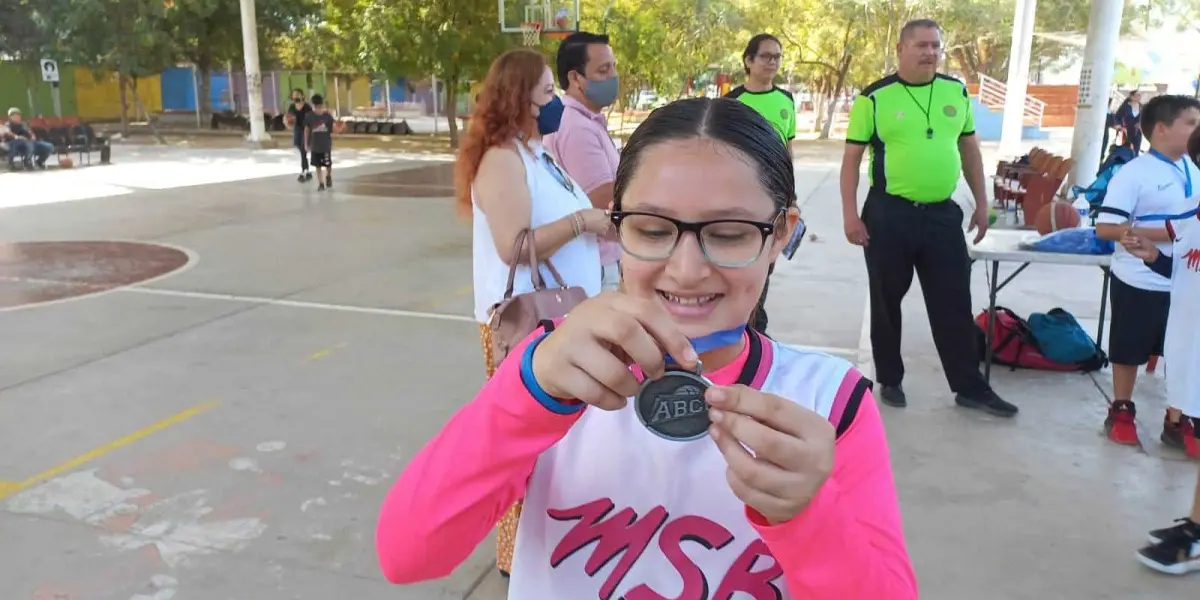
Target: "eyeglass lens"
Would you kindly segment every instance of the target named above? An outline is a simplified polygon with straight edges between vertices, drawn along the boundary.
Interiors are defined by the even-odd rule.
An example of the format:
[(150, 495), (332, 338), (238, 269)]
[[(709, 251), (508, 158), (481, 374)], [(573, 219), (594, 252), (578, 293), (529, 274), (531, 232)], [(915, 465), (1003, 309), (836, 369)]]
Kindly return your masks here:
[[(719, 266), (745, 266), (758, 258), (765, 244), (765, 236), (761, 227), (752, 223), (729, 221), (716, 221), (704, 225), (700, 232), (699, 240), (702, 251), (711, 262)], [(679, 229), (671, 220), (659, 216), (642, 214), (627, 214), (621, 219), (618, 231), (620, 242), (625, 251), (636, 257), (646, 260), (662, 260), (670, 257), (681, 237)]]

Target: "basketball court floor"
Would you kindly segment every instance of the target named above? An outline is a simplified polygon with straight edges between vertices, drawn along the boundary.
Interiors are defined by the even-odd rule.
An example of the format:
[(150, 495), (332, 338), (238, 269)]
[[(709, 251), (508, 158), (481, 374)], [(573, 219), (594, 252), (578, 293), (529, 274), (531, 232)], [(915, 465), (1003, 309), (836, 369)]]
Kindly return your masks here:
[[(339, 156), (332, 193), (296, 183), (289, 152), (129, 150), (111, 167), (0, 176), (0, 504), (0, 597), (15, 600), (503, 599), (505, 583), (493, 574), (489, 542), (447, 580), (397, 589), (379, 576), (372, 546), (376, 513), (385, 491), (412, 455), (483, 383), (483, 367), (472, 314), (469, 225), (454, 215), (449, 163), (362, 151)], [(1002, 422), (956, 409), (941, 377), (916, 288), (906, 308), (909, 410), (885, 410), (910, 547), (925, 597), (934, 600), (1049, 598), (1166, 599), (1194, 595), (1195, 581), (1155, 577), (1131, 559), (1146, 530), (1182, 516), (1197, 467), (1177, 456), (1110, 445), (1099, 435), (1104, 377), (996, 372), (996, 388), (1023, 408), (1018, 419)], [(864, 335), (865, 279), (860, 254), (842, 240), (835, 151), (816, 145), (799, 153), (799, 192), (811, 233), (794, 262), (781, 264), (772, 283), (769, 309), (773, 335), (869, 365), (869, 342)], [(1063, 306), (1084, 318), (1096, 316), (1099, 276), (1065, 267), (1035, 267), (1006, 289), (1004, 304), (1022, 312)], [(1146, 406), (1146, 429), (1155, 433), (1157, 413)], [(1146, 381), (1147, 398), (1161, 393), (1161, 381)], [(976, 272), (976, 304), (983, 300), (983, 276)]]

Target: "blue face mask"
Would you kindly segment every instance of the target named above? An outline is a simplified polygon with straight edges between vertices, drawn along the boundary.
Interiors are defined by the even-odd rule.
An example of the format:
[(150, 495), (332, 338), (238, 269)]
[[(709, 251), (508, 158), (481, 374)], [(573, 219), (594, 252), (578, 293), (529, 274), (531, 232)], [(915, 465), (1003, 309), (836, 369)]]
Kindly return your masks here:
[(546, 105), (539, 107), (539, 114), (536, 119), (539, 133), (544, 136), (555, 132), (559, 129), (564, 109), (563, 103), (556, 94)]

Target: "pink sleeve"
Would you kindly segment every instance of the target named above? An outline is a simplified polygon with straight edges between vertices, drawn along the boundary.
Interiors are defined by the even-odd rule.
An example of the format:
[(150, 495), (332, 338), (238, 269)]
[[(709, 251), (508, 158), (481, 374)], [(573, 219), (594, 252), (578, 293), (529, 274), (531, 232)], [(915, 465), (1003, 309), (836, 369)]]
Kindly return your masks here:
[(520, 359), (527, 345), (541, 333), (541, 329), (514, 350), (472, 402), (461, 408), (429, 443), (412, 459), (385, 498), (377, 524), (376, 547), (383, 574), (392, 583), (411, 583), (446, 576), (465, 560), (511, 506), (522, 497), (538, 456), (562, 438), (584, 411), (566, 415), (554, 414), (530, 395), (520, 377)]
[(588, 195), (600, 186), (614, 181), (616, 166), (609, 164), (609, 154), (603, 144), (612, 144), (611, 140), (601, 138), (590, 128), (576, 127), (556, 135), (566, 136), (556, 140), (556, 148), (560, 151), (559, 160), (562, 166)]
[(853, 422), (837, 442), (834, 468), (830, 477), (805, 510), (791, 521), (774, 526), (768, 525), (761, 515), (748, 508), (747, 515), (782, 567), (790, 593), (796, 598), (875, 598), (891, 600), (916, 600), (918, 596), (916, 579), (907, 551), (883, 424), (870, 390), (864, 393)]

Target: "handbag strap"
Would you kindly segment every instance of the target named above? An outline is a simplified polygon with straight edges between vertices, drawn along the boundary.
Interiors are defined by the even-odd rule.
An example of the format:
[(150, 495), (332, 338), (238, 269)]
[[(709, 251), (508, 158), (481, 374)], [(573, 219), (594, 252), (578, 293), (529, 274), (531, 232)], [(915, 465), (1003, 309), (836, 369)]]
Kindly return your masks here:
[(513, 293), (516, 272), (521, 259), (524, 253), (524, 244), (530, 230), (527, 228), (521, 230), (518, 234), (515, 241), (512, 254), (512, 263), (510, 267), (503, 299), (507, 300), (511, 298)]
[(548, 258), (539, 262), (535, 242), (531, 239), (533, 235), (531, 228), (525, 228), (518, 233), (513, 250), (513, 263), (510, 268), (504, 295), (505, 300), (512, 298), (517, 268), (525, 254), (525, 246), (528, 241), (528, 248), (531, 281), (534, 292), (545, 289), (546, 285), (540, 272), (540, 265), (544, 264), (547, 268), (558, 287), (567, 290), (567, 286), (559, 273)]

